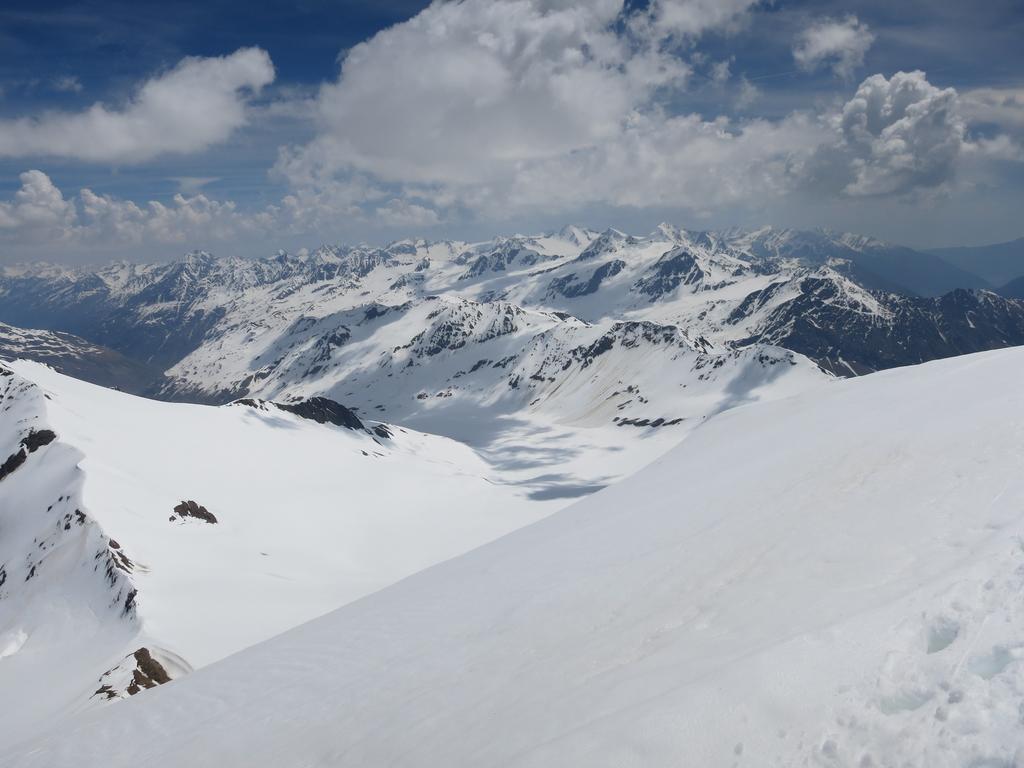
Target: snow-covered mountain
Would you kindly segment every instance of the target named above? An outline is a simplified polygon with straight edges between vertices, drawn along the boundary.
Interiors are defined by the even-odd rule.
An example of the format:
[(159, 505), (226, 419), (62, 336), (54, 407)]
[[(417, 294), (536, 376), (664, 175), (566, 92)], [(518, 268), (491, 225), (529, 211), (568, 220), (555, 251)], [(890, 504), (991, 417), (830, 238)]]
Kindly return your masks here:
[(0, 360), (24, 358), (42, 362), (65, 374), (104, 386), (115, 387), (134, 393), (157, 391), (161, 386), (162, 372), (158, 369), (141, 363), (111, 349), (100, 346), (68, 333), (20, 328), (0, 323)]
[[(1024, 411), (1024, 350), (1008, 350), (968, 356), (826, 384), (792, 398), (729, 410), (708, 420), (672, 451), (637, 475), (531, 525), (196, 673), (118, 704), (52, 723), (52, 730), (6, 750), (0, 766), (254, 766), (612, 766), (1011, 766), (1024, 754), (1020, 715), (1024, 702), (1024, 616), (1019, 609), (1024, 563), (1024, 436), (1017, 416)], [(54, 442), (28, 459), (55, 461), (61, 442)], [(199, 522), (174, 529), (200, 537), (209, 531)], [(237, 405), (217, 412), (236, 419)]]
[[(654, 356), (685, 347), (717, 368), (747, 351), (757, 358), (768, 344), (801, 353), (828, 370), (845, 375), (1024, 343), (1024, 304), (976, 288), (977, 280), (934, 257), (855, 235), (766, 228), (754, 231), (691, 232), (664, 225), (643, 237), (608, 229), (601, 234), (572, 226), (550, 235), (505, 237), (479, 243), (402, 241), (383, 247), (324, 247), (297, 255), (282, 253), (266, 260), (218, 259), (200, 252), (168, 265), (115, 264), (96, 271), (50, 267), (8, 268), (0, 280), (0, 318), (13, 323), (69, 331), (168, 372), (161, 397), (223, 403), (239, 397), (299, 392), (336, 398), (359, 411), (395, 420), (427, 419), (441, 398), (489, 404), (512, 397), (515, 411), (548, 403), (564, 377), (574, 377), (589, 348), (619, 350), (625, 342)], [(621, 416), (632, 421), (680, 418), (672, 401), (650, 400), (650, 406)], [(645, 386), (633, 373), (594, 386), (595, 393)], [(578, 407), (600, 411), (600, 403), (574, 400)], [(600, 380), (603, 372), (593, 367), (587, 374)]]
[[(879, 765), (892, 730), (956, 721), (934, 685), (955, 698), (973, 650), (956, 639), (985, 622), (960, 608), (975, 569), (1011, 567), (995, 555), (1016, 486), (993, 487), (995, 474), (1011, 475), (1018, 352), (959, 359), (845, 382), (837, 378), (1024, 343), (1024, 303), (981, 289), (934, 258), (856, 235), (774, 229), (691, 232), (664, 225), (645, 236), (577, 228), (479, 243), (402, 241), (384, 247), (326, 247), (267, 259), (220, 259), (200, 252), (168, 265), (115, 264), (93, 271), (50, 266), (8, 268), (0, 275), (0, 689), (24, 703), (0, 719), (0, 743), (24, 745), (11, 764), (66, 765), (82, 749), (78, 730), (65, 746), (49, 729), (100, 729), (128, 722), (146, 741), (125, 762), (232, 764), (257, 753), (267, 764), (658, 764), (683, 748), (701, 765)], [(889, 610), (924, 612), (929, 657), (894, 674), (867, 633), (899, 641)], [(190, 728), (202, 701), (213, 707), (194, 748), (205, 750), (213, 728), (250, 734), (243, 721), (276, 724), (249, 744), (228, 740), (195, 755), (161, 738), (160, 722)], [(1003, 758), (982, 753), (991, 740), (937, 737), (955, 755), (949, 765)], [(521, 736), (496, 735), (496, 722), (522, 723)], [(1008, 700), (1002, 688), (976, 687), (978, 695)], [(963, 654), (956, 670), (939, 679), (954, 650)], [(431, 567), (526, 526), (449, 564)], [(458, 722), (470, 723), (471, 738), (454, 738)]]

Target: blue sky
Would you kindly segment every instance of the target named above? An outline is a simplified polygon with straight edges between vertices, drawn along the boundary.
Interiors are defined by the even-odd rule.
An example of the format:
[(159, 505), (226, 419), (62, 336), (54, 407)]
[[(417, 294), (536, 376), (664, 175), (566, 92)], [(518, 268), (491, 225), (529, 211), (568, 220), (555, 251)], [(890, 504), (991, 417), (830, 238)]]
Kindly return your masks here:
[(1020, 2), (755, 2), (751, 0), (588, 0), (465, 0), (445, 3), (306, 0), (302, 2), (32, 3), (8, 0), (0, 11), (0, 261), (166, 257), (197, 247), (232, 255), (262, 255), (278, 247), (295, 250), (325, 241), (384, 240), (406, 236), (469, 238), (576, 223), (644, 232), (663, 219), (689, 228), (823, 225), (922, 246), (999, 241), (1024, 235), (1018, 212), (1024, 208), (1024, 20)]

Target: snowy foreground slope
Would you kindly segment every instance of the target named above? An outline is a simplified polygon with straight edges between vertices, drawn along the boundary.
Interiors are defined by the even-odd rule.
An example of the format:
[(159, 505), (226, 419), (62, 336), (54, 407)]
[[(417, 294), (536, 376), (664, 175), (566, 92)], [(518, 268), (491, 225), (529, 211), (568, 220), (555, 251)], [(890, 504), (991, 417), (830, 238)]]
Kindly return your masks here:
[[(42, 365), (21, 361), (0, 368), (0, 503), (0, 697), (0, 745), (8, 745), (74, 711), (135, 693), (136, 669), (158, 683), (162, 674), (175, 678), (535, 520), (560, 504), (529, 499), (524, 489), (492, 481), (490, 467), (470, 449), (451, 440), (396, 427), (352, 429), (312, 421), (269, 405), (194, 406), (146, 400), (65, 377)], [(140, 648), (164, 670), (160, 674), (146, 659), (133, 655)]]
[(831, 383), (790, 399), (731, 410), (712, 418), (651, 467), (562, 511), (294, 630), (122, 704), (92, 711), (6, 753), (3, 766), (652, 766), (1012, 766), (1024, 761), (1024, 542), (1024, 348), (968, 356)]

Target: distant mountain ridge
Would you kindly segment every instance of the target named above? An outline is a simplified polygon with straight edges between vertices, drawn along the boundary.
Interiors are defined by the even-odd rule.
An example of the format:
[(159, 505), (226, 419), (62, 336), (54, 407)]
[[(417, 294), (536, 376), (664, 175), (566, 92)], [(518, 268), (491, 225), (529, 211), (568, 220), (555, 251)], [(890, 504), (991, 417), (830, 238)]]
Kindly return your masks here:
[[(1024, 303), (983, 289), (984, 281), (933, 256), (859, 235), (765, 227), (757, 230), (687, 231), (666, 224), (643, 236), (570, 227), (544, 235), (501, 237), (482, 242), (403, 240), (384, 246), (323, 246), (313, 251), (248, 260), (194, 252), (179, 261), (154, 265), (115, 263), (99, 269), (35, 266), (5, 269), (0, 277), (0, 321), (68, 331), (166, 374), (154, 392), (165, 398), (221, 403), (241, 397), (328, 396), (358, 410), (434, 430), (484, 406), (504, 414), (570, 410), (580, 419), (646, 424), (671, 422), (691, 412), (679, 394), (713, 378), (721, 385), (753, 361), (783, 360), (779, 347), (809, 358), (826, 371), (847, 375), (1024, 343)], [(635, 391), (638, 396), (618, 401), (613, 393)]]
[(160, 369), (139, 362), (111, 349), (94, 344), (74, 335), (58, 331), (46, 331), (20, 328), (0, 323), (0, 359), (26, 358), (45, 363), (58, 371), (68, 375), (105, 386), (116, 387), (135, 394), (153, 393), (159, 390), (163, 377)]
[(933, 249), (928, 252), (938, 257), (950, 264), (981, 277), (992, 287), (999, 288), (1018, 278), (1024, 277), (1024, 237), (1008, 242), (988, 245)]
[(1018, 278), (1009, 282), (1000, 289), (1000, 294), (1008, 298), (1015, 299), (1024, 300), (1024, 275)]

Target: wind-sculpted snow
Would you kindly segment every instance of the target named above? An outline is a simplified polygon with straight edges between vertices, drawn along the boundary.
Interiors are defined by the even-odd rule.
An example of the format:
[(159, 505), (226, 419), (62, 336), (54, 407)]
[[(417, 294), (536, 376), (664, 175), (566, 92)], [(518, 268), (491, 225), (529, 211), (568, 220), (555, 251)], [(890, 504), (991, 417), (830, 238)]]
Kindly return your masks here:
[(775, 766), (951, 768), (1016, 765), (1024, 748), (1019, 714), (1024, 706), (1024, 616), (1018, 608), (1024, 589), (1024, 431), (1017, 416), (1024, 411), (1024, 351), (1007, 349), (831, 383), (796, 397), (722, 412), (645, 470), (558, 513), (193, 675), (135, 696), (127, 705), (84, 714), (9, 752), (0, 763), (21, 768), (79, 766), (368, 766)]

